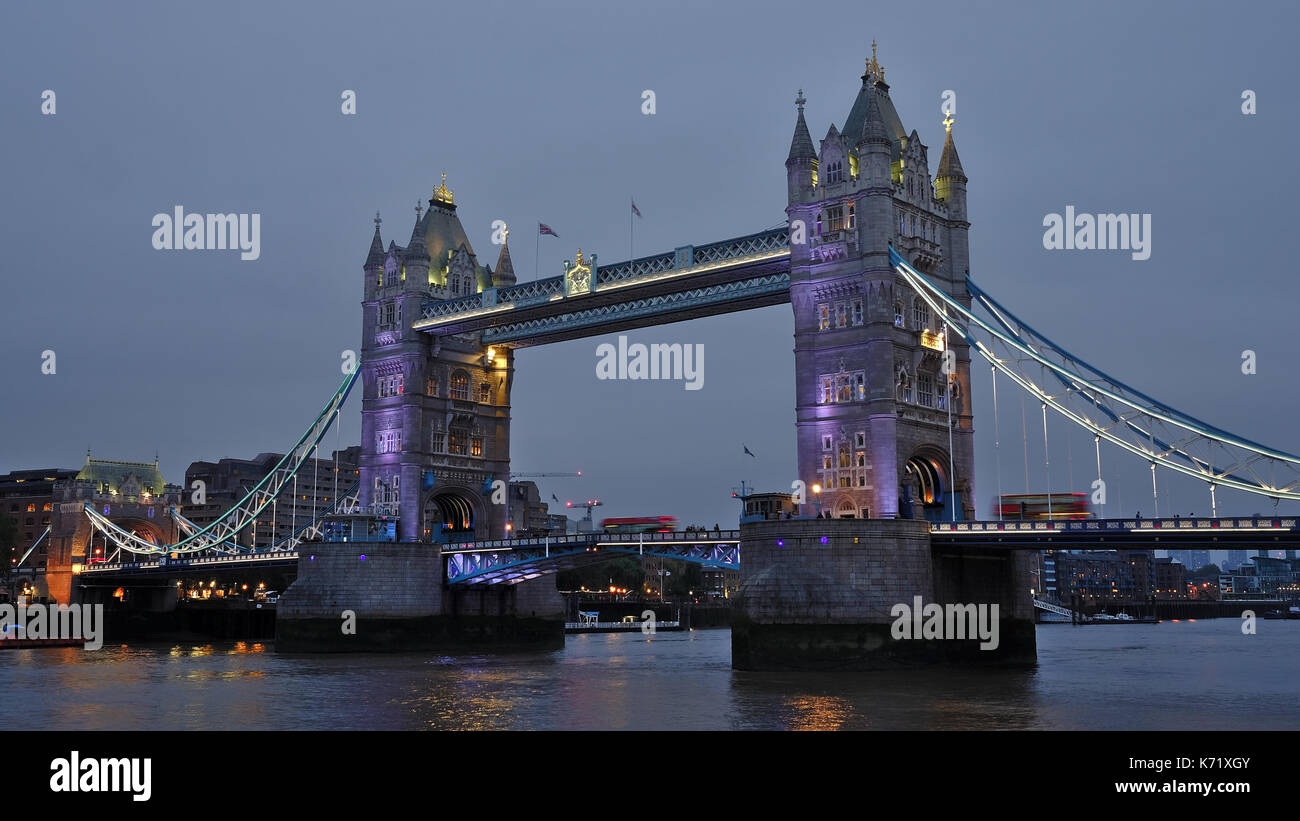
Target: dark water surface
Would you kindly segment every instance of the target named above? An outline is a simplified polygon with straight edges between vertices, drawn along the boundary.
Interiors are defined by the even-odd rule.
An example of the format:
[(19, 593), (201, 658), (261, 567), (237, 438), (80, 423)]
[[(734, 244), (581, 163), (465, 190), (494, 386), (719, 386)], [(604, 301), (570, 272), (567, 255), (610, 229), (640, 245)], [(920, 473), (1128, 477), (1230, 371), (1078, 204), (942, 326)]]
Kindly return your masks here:
[(0, 727), (7, 729), (902, 729), (1300, 729), (1300, 621), (1258, 621), (1256, 635), (1242, 635), (1240, 620), (1221, 619), (1147, 625), (1085, 626), (1043, 625), (1038, 628), (1039, 664), (1033, 669), (1010, 671), (934, 669), (885, 673), (771, 674), (732, 671), (729, 630), (703, 630), (682, 633), (569, 635), (563, 650), (533, 654), (284, 656), (261, 644), (131, 645), (88, 652), (78, 649), (0, 650)]

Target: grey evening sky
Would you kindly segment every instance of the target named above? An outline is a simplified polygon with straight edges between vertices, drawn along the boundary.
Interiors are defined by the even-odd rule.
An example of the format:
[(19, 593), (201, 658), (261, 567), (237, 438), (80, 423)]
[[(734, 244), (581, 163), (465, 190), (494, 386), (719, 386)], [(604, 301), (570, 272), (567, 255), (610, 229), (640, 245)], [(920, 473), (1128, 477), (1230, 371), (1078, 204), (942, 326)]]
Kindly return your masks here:
[[(341, 350), (360, 348), (361, 268), (378, 208), (385, 238), (407, 243), (415, 213), (445, 171), (479, 261), (495, 264), (490, 222), (506, 219), (519, 278), (553, 275), (578, 247), (610, 263), (628, 256), (629, 196), (638, 202), (637, 254), (746, 234), (785, 222), (785, 170), (799, 87), (815, 141), (846, 118), (874, 37), (904, 127), (918, 130), (936, 168), (943, 139), (940, 93), (957, 91), (956, 140), (969, 181), (972, 277), (1029, 321), (1096, 365), (1197, 417), (1287, 451), (1297, 452), (1296, 285), (1296, 8), (1244, 3), (604, 3), (498, 3), (6, 3), (0, 26), (0, 242), (4, 287), (0, 303), (1, 469), (81, 466), (88, 446), (101, 458), (160, 461), (167, 480), (179, 483), (190, 461), (287, 449), (339, 383)], [(543, 481), (544, 498), (605, 500), (604, 515), (675, 514), (688, 523), (735, 522), (731, 489), (743, 479), (761, 489), (787, 489), (794, 476), (792, 312), (780, 307), (635, 331), (633, 341), (704, 344), (705, 387), (595, 379), (597, 338), (521, 351), (513, 395), (513, 464), (517, 471), (584, 471), (582, 480)], [(1044, 251), (1042, 218), (1073, 204), (1079, 211), (1151, 213), (1152, 257), (1134, 262), (1126, 253)], [(154, 251), (151, 217), (179, 205), (190, 211), (261, 213), (261, 259), (242, 262), (235, 252)], [(1091, 437), (1051, 420), (1053, 487), (1086, 489), (1094, 474)], [(988, 370), (976, 369), (977, 502), (985, 515), (997, 488)], [(1149, 471), (1112, 448), (1102, 451), (1112, 504), (1151, 512)], [(1019, 402), (1000, 390), (1002, 489), (1019, 492), (1026, 485)], [(1161, 512), (1209, 512), (1205, 486), (1161, 473)], [(1027, 402), (1029, 487), (1045, 485), (1038, 406)], [(1269, 509), (1270, 502), (1221, 494), (1221, 506), (1244, 512)], [(359, 438), (359, 395), (345, 412), (344, 445)], [(358, 116), (340, 114), (342, 90), (357, 91)], [(537, 221), (557, 230), (533, 259)], [(57, 115), (40, 115), (42, 90), (57, 92)], [(1241, 374), (1242, 350), (1257, 351), (1258, 374)], [(42, 350), (57, 352), (57, 375), (41, 375)], [(1258, 114), (1241, 114), (1242, 90), (1258, 93)], [(656, 92), (657, 114), (641, 114), (642, 90)]]

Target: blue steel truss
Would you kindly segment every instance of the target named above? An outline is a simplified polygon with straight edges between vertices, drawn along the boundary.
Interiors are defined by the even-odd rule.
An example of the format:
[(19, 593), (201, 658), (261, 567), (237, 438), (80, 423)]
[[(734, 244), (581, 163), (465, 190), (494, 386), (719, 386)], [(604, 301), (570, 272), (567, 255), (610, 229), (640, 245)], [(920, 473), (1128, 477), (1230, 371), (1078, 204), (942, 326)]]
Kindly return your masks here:
[(679, 313), (692, 309), (770, 295), (789, 293), (789, 274), (783, 272), (753, 278), (616, 303), (558, 315), (499, 325), (483, 330), (482, 344), (499, 344), (638, 318)]
[(696, 533), (648, 534), (614, 534), (596, 533), (540, 539), (503, 540), (444, 546), (443, 551), (447, 584), (510, 584), (623, 555), (649, 556), (681, 560), (705, 566), (739, 570), (740, 562), (739, 530), (700, 535)]
[[(487, 289), (475, 295), (448, 300), (429, 300), (422, 308), (422, 320), (414, 324), (417, 329), (432, 330), (440, 325), (473, 318), (488, 313), (508, 316), (511, 311), (563, 299), (574, 301), (575, 310), (564, 316), (590, 320), (574, 327), (584, 327), (601, 322), (581, 307), (584, 300), (615, 289), (656, 283), (757, 262), (776, 261), (789, 256), (788, 228), (781, 227), (701, 246), (685, 246), (674, 251), (596, 267), (591, 291), (566, 296), (563, 276), (550, 277), (498, 289)], [(639, 314), (628, 308), (626, 316), (653, 315), (715, 302), (725, 302), (753, 295), (740, 292), (746, 288), (755, 289), (756, 294), (775, 293), (783, 286), (788, 290), (788, 272), (782, 284), (758, 276), (728, 291), (725, 287), (688, 289), (689, 297), (680, 297), (675, 301), (638, 305)], [(558, 330), (563, 326), (563, 317), (555, 317), (553, 323)]]

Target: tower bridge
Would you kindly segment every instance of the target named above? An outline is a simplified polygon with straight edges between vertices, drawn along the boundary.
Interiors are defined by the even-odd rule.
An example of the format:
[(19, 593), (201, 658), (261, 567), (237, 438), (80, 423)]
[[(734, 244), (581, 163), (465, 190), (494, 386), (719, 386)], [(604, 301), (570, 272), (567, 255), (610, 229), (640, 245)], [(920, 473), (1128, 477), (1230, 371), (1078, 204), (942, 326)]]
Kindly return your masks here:
[[(231, 549), (232, 538), (289, 486), (356, 384), (362, 391), (362, 458), (354, 512), (386, 517), (396, 527), (390, 544), (343, 543), (281, 546), (298, 557), (299, 580), (281, 602), (280, 622), (296, 625), (299, 648), (332, 647), (336, 608), (359, 599), (383, 630), (507, 614), (524, 622), (556, 608), (555, 590), (537, 586), (555, 569), (634, 549), (630, 542), (597, 535), (554, 542), (506, 540), (506, 506), (490, 503), (492, 480), (510, 475), (511, 395), (517, 352), (526, 347), (789, 302), (794, 320), (796, 475), (807, 487), (820, 486), (825, 518), (746, 523), (725, 538), (665, 540), (650, 550), (702, 563), (736, 563), (745, 544), (743, 601), (734, 633), (737, 665), (779, 669), (803, 646), (827, 666), (846, 653), (866, 664), (882, 639), (878, 614), (922, 589), (952, 600), (999, 599), (1015, 641), (1004, 643), (1012, 657), (1033, 656), (1032, 613), (1024, 554), (1034, 544), (1289, 538), (1295, 526), (1218, 516), (1216, 488), (1224, 487), (1274, 499), (1300, 500), (1300, 458), (1215, 428), (1106, 375), (1037, 331), (976, 285), (969, 260), (967, 182), (948, 115), (936, 168), (918, 131), (904, 129), (874, 51), (841, 128), (832, 123), (814, 145), (800, 91), (786, 167), (785, 226), (608, 264), (578, 250), (560, 275), (518, 283), (506, 236), (493, 267), (479, 259), (461, 223), (445, 175), (417, 216), (405, 246), (383, 239), (379, 214), (362, 269), (363, 338), (360, 362), (281, 463), (228, 514), (162, 544), (125, 531), (85, 505), (84, 515), (104, 538), (129, 554), (210, 554)], [(1146, 522), (1050, 523), (1044, 528), (975, 521), (971, 361), (990, 366), (995, 414), (999, 375), (1052, 411), (1094, 435), (1101, 479), (1101, 440), (1151, 465), (1205, 481), (1214, 515), (1203, 527)], [(399, 591), (382, 602), (369, 592), (377, 585)]]

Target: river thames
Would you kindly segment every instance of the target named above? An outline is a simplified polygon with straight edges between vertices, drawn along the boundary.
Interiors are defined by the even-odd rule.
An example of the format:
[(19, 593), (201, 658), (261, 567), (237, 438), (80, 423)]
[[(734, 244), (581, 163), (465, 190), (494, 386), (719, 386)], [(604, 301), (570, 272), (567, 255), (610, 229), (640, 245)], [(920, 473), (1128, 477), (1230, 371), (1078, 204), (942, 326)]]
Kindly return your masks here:
[(6, 705), (0, 719), (3, 729), (119, 730), (492, 729), (592, 730), (959, 729), (1113, 729), (1136, 730), (1300, 729), (1300, 621), (1258, 621), (1256, 635), (1243, 635), (1239, 619), (1219, 619), (1142, 625), (1095, 626), (1041, 625), (1037, 628), (1039, 662), (1035, 669), (1011, 670), (926, 669), (884, 673), (776, 674), (732, 671), (729, 630), (703, 630), (674, 633), (569, 635), (562, 650), (527, 654), (286, 656), (258, 643), (107, 646), (93, 653), (77, 649), (0, 650), (0, 689)]

